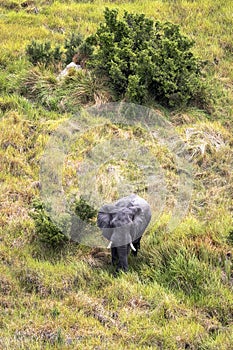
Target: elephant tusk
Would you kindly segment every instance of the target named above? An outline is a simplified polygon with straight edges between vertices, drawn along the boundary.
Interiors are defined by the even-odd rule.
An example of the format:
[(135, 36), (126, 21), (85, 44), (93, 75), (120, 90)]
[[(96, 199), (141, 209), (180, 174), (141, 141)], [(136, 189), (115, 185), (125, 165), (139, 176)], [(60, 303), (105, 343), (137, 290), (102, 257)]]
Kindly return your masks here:
[(130, 246), (133, 251), (136, 251), (135, 247), (133, 245), (131, 241)]
[(110, 249), (112, 244), (112, 241), (110, 241), (109, 246), (108, 244), (107, 249)]

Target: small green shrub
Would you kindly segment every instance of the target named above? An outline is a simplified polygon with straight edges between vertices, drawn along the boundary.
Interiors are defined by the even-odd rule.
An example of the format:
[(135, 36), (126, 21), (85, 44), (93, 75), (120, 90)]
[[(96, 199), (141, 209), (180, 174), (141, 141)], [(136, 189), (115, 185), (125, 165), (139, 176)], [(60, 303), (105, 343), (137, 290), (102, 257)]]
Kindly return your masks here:
[(93, 220), (96, 218), (97, 214), (97, 210), (95, 209), (89, 204), (88, 203), (85, 198), (81, 196), (80, 199), (75, 202), (75, 212), (78, 217), (82, 220), (89, 223), (93, 223)]
[(34, 65), (41, 64), (45, 65), (46, 67), (52, 64), (58, 64), (59, 62), (63, 63), (68, 64), (72, 61), (75, 54), (78, 62), (79, 63), (85, 58), (87, 54), (90, 54), (90, 50), (89, 52), (86, 43), (79, 50), (80, 44), (81, 46), (83, 40), (82, 36), (78, 33), (73, 33), (68, 37), (66, 38), (63, 45), (56, 45), (53, 49), (50, 41), (43, 42), (41, 43), (34, 40), (26, 47), (26, 53), (28, 57), (30, 62)]
[(104, 13), (105, 22), (101, 23), (95, 34), (86, 38), (85, 43), (93, 48), (93, 53), (89, 55), (88, 66), (102, 76), (108, 77), (114, 89), (118, 94), (119, 98), (125, 98), (133, 102), (144, 103), (151, 99), (159, 101), (167, 105), (174, 106), (182, 104), (186, 104), (194, 98), (199, 90), (203, 85), (201, 82), (201, 62), (191, 52), (194, 42), (180, 33), (179, 26), (168, 22), (163, 23), (146, 18), (144, 14), (134, 14), (125, 12), (122, 19), (117, 19), (118, 13), (117, 9), (109, 10), (107, 7)]
[(64, 47), (65, 49), (66, 61), (65, 59), (66, 64), (69, 64), (72, 60), (74, 55), (77, 53), (78, 49), (78, 48), (82, 42), (82, 37), (80, 34), (72, 33), (69, 37), (65, 39)]
[(29, 57), (29, 61), (34, 65), (35, 65), (39, 63), (46, 65), (44, 66), (49, 66), (50, 64), (57, 63), (62, 60), (62, 53), (61, 49), (58, 45), (54, 48), (51, 47), (51, 42), (47, 41), (43, 43), (37, 42), (33, 40), (26, 48), (26, 53)]
[(42, 202), (38, 200), (34, 200), (33, 204), (33, 208), (31, 212), (30, 211), (30, 215), (33, 219), (35, 224), (36, 237), (43, 243), (53, 248), (59, 247), (65, 244), (68, 240), (68, 239), (56, 225), (49, 216), (47, 212), (46, 211), (45, 206)]

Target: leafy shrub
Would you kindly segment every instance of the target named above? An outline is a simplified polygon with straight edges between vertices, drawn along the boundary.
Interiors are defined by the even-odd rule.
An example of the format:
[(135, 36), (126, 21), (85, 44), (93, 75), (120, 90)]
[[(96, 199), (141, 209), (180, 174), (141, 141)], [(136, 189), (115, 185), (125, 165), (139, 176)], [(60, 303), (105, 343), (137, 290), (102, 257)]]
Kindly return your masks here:
[(77, 61), (81, 61), (86, 55), (86, 44), (82, 47), (78, 54), (77, 53), (80, 46), (83, 40), (81, 35), (78, 33), (72, 33), (69, 37), (65, 38), (64, 45), (56, 45), (53, 49), (50, 40), (43, 43), (38, 42), (34, 40), (26, 47), (26, 53), (29, 57), (29, 61), (34, 65), (40, 64), (44, 64), (46, 67), (52, 64), (56, 64), (60, 62), (68, 64), (72, 61), (75, 53), (77, 57)]
[(95, 209), (90, 205), (88, 203), (85, 199), (85, 198), (81, 196), (79, 200), (75, 202), (75, 212), (78, 217), (82, 220), (86, 222), (91, 223), (93, 222), (93, 219), (95, 219), (97, 215), (97, 210)]
[(120, 98), (124, 97), (130, 101), (142, 103), (152, 98), (171, 106), (189, 102), (197, 93), (202, 86), (201, 79), (201, 63), (193, 54), (190, 50), (194, 44), (194, 42), (180, 33), (179, 26), (168, 22), (163, 23), (146, 18), (144, 14), (133, 14), (125, 12), (122, 19), (117, 19), (118, 13), (117, 9), (109, 10), (107, 7), (104, 13), (105, 22), (101, 23), (95, 34), (86, 38), (85, 42), (87, 46), (92, 47), (93, 53), (90, 55), (88, 63), (89, 67), (102, 76), (108, 77), (115, 90)]
[(73, 57), (77, 52), (78, 48), (82, 42), (82, 36), (78, 33), (79, 34), (73, 33), (72, 33), (65, 41), (64, 47), (66, 51), (65, 50), (66, 60), (65, 59), (66, 64), (68, 64), (72, 61)]
[(51, 46), (51, 42), (48, 41), (44, 43), (37, 42), (33, 40), (26, 48), (26, 54), (28, 55), (30, 62), (34, 65), (41, 63), (47, 66), (53, 63), (57, 63), (57, 62), (61, 61), (62, 53), (61, 49), (58, 45), (53, 49)]
[(35, 225), (35, 229), (37, 237), (41, 242), (54, 248), (61, 246), (68, 241), (68, 239), (55, 224), (49, 216), (47, 212), (46, 213), (45, 205), (41, 202), (37, 200), (36, 199), (33, 203), (33, 209), (30, 213), (30, 215), (34, 220)]

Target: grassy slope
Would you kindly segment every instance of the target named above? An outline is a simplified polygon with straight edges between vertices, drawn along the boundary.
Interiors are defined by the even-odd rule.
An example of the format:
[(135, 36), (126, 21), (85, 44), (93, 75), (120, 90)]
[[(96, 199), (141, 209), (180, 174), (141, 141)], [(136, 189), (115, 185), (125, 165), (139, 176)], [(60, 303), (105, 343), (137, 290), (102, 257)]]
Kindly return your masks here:
[[(232, 24), (232, 1), (148, 1), (112, 2), (96, 1), (89, 3), (68, 1), (64, 2), (36, 1), (40, 14), (34, 14), (35, 2), (28, 1), (29, 7), (22, 8), (19, 1), (4, 1), (0, 1), (0, 35), (1, 41), (0, 64), (1, 113), (0, 156), (0, 258), (1, 262), (0, 269), (0, 349), (63, 349), (67, 348), (82, 349), (186, 349), (231, 349), (233, 342), (232, 260), (228, 253), (232, 253), (232, 247), (227, 240), (232, 226), (232, 180), (231, 167), (232, 127), (231, 118), (233, 105)], [(32, 240), (34, 230), (33, 223), (28, 216), (28, 207), (32, 199), (38, 192), (34, 185), (39, 173), (40, 159), (50, 132), (69, 114), (61, 110), (48, 110), (39, 104), (35, 105), (20, 94), (21, 80), (31, 67), (24, 56), (25, 45), (33, 38), (63, 43), (64, 32), (79, 31), (86, 35), (94, 31), (103, 15), (103, 10), (106, 4), (111, 7), (144, 13), (155, 18), (179, 23), (184, 33), (194, 38), (196, 42), (195, 51), (203, 60), (208, 60), (207, 78), (215, 98), (208, 114), (194, 108), (171, 113), (164, 111), (185, 140), (185, 130), (191, 127), (200, 131), (199, 136), (188, 141), (190, 154), (195, 154), (193, 161), (195, 183), (192, 203), (187, 218), (173, 233), (167, 234), (165, 227), (168, 219), (166, 212), (143, 241), (141, 253), (135, 261), (131, 260), (131, 272), (113, 279), (109, 265), (110, 257), (106, 251), (81, 247), (72, 244), (55, 253), (46, 251)], [(204, 139), (208, 145), (206, 153), (202, 156), (198, 150), (198, 144)], [(167, 169), (168, 179), (173, 179), (169, 163), (164, 162), (163, 167)], [(218, 150), (212, 141), (217, 138), (223, 146)], [(92, 141), (96, 135), (89, 135)]]

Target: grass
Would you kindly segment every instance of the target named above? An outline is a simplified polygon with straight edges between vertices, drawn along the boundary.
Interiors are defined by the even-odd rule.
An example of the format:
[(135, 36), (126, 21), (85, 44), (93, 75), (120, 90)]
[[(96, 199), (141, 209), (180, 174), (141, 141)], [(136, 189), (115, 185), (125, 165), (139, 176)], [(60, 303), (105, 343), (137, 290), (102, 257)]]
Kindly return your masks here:
[[(0, 298), (0, 349), (111, 349), (226, 350), (233, 348), (233, 313), (232, 290), (233, 285), (232, 210), (232, 120), (233, 102), (232, 87), (233, 83), (232, 46), (232, 2), (228, 0), (217, 2), (213, 0), (195, 1), (182, 0), (176, 1), (81, 1), (28, 1), (24, 7), (19, 0), (2, 0), (0, 4), (0, 35), (1, 41), (0, 64)], [(63, 175), (64, 187), (67, 193), (77, 192), (79, 182), (75, 176), (76, 168), (101, 141), (107, 141), (116, 135), (121, 140), (136, 140), (149, 148), (154, 155), (165, 174), (168, 193), (166, 206), (144, 235), (138, 258), (129, 257), (130, 270), (128, 274), (120, 273), (117, 277), (113, 277), (109, 251), (99, 248), (93, 248), (68, 242), (61, 248), (52, 250), (40, 243), (35, 234), (35, 224), (29, 214), (33, 199), (39, 196), (38, 184), (40, 168), (40, 161), (50, 136), (58, 126), (75, 114), (81, 105), (88, 106), (115, 99), (106, 82), (99, 82), (87, 72), (80, 72), (62, 81), (56, 80), (58, 72), (62, 67), (33, 67), (25, 55), (26, 46), (34, 39), (43, 42), (50, 39), (52, 45), (63, 44), (66, 37), (73, 31), (87, 35), (94, 32), (102, 18), (104, 7), (119, 8), (120, 14), (125, 10), (144, 14), (155, 19), (171, 21), (180, 25), (182, 32), (195, 40), (194, 52), (206, 63), (205, 74), (211, 95), (206, 101), (206, 109), (202, 110), (196, 106), (171, 111), (156, 105), (151, 106), (170, 121), (187, 146), (193, 169), (193, 190), (192, 199), (186, 217), (174, 231), (168, 233), (166, 226), (170, 219), (172, 206), (176, 193), (178, 178), (174, 161), (165, 147), (152, 143), (148, 136), (136, 128), (107, 123), (100, 128), (98, 121), (74, 143), (66, 159), (67, 165)], [(108, 175), (108, 164), (104, 165), (98, 172), (99, 187), (109, 200), (116, 196), (114, 179)], [(118, 175), (136, 182), (141, 175), (133, 165), (120, 160), (114, 165)], [(108, 188), (102, 186), (108, 180)]]

